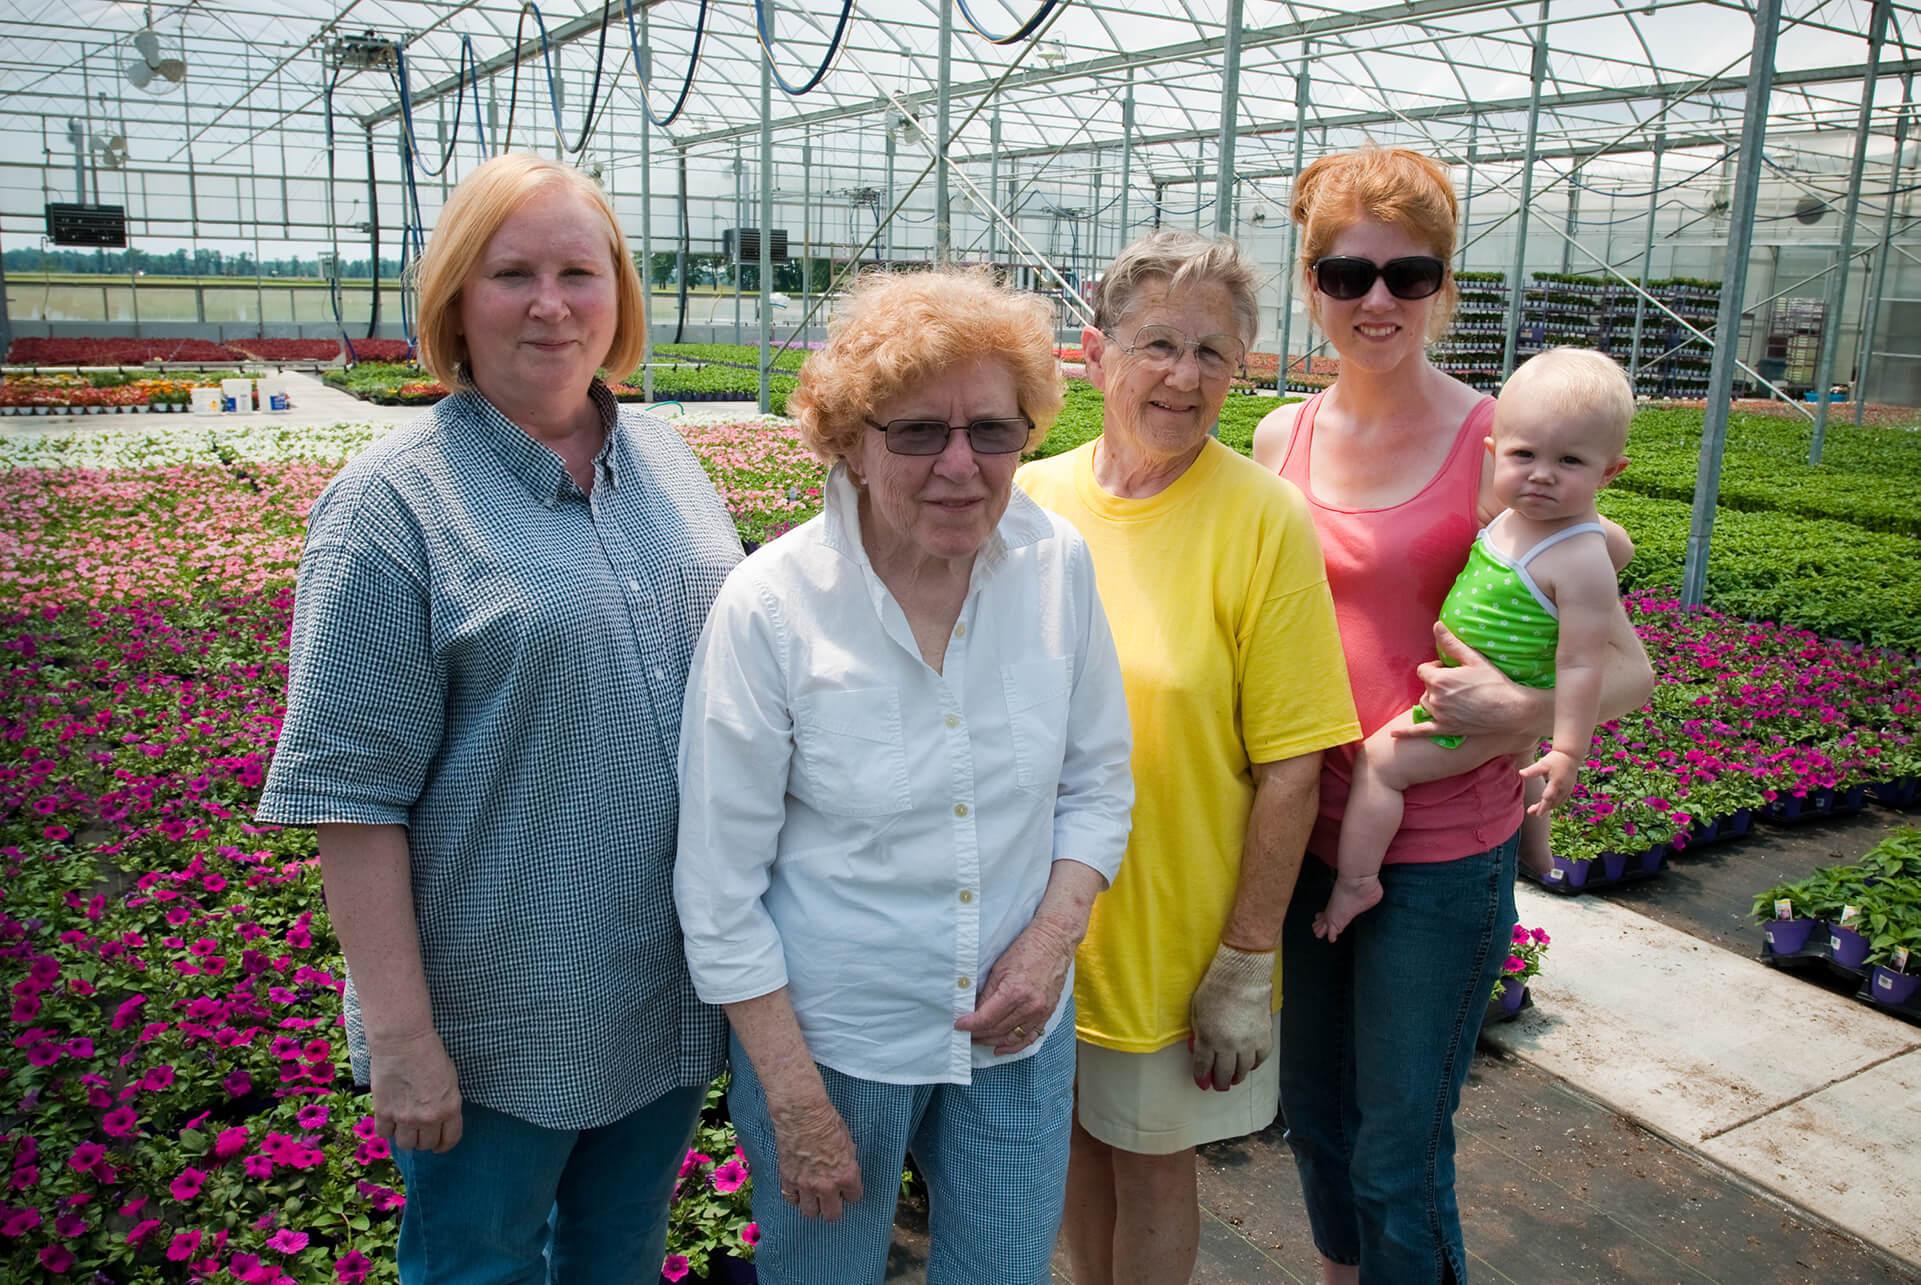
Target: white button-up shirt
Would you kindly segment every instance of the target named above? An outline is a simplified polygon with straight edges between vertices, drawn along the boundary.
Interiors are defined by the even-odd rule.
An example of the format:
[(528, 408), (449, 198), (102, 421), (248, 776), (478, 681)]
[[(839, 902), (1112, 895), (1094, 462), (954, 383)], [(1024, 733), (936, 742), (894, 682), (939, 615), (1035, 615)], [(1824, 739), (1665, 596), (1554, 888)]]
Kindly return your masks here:
[[(739, 1002), (786, 987), (813, 1058), (850, 1076), (887, 1083), (970, 1083), (972, 1069), (1031, 1055), (1040, 1043), (1002, 1059), (952, 1024), (974, 1009), (979, 986), (1037, 909), (1055, 860), (1078, 860), (1112, 881), (1126, 846), (1131, 814), (1130, 738), (1120, 671), (1086, 545), (1071, 526), (1015, 490), (996, 531), (981, 550), (939, 674), (924, 663), (903, 610), (873, 570), (859, 537), (856, 495), (842, 468), (829, 475), (824, 513), (752, 555), (731, 573), (711, 611), (689, 675), (679, 754), (681, 809), (675, 891), (695, 992), (710, 1004)], [(1071, 974), (1047, 1029), (1059, 1023), (1072, 991)]]

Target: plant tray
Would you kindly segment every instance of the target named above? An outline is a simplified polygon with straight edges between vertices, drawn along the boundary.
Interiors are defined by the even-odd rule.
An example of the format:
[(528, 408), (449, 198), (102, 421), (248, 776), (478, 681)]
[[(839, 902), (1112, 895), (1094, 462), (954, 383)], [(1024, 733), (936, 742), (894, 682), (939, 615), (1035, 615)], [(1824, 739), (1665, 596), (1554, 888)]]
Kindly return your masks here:
[(1890, 781), (1874, 783), (1867, 787), (1869, 794), (1875, 802), (1897, 810), (1908, 810), (1914, 808), (1921, 799), (1921, 778), (1910, 776)]
[(1695, 819), (1690, 830), (1688, 849), (1729, 842), (1745, 837), (1751, 832), (1754, 815), (1752, 809), (1742, 809), (1731, 816), (1707, 820)]
[(1524, 872), (1526, 876), (1548, 890), (1568, 894), (1592, 891), (1624, 883), (1636, 882), (1657, 876), (1664, 870), (1670, 851), (1669, 844), (1663, 843), (1636, 854), (1606, 853), (1595, 859), (1582, 861), (1552, 855), (1550, 868), (1543, 874)]
[[(1759, 958), (1765, 963), (1789, 971), (1801, 971), (1811, 967), (1859, 983), (1853, 998), (1921, 1025), (1921, 986), (1902, 996), (1901, 975), (1889, 973), (1885, 968), (1870, 965), (1850, 966), (1845, 959), (1836, 957), (1835, 934), (1829, 926), (1819, 922), (1802, 947), (1792, 950), (1777, 950), (1767, 931), (1776, 925), (1764, 925)], [(1808, 921), (1780, 921), (1798, 923)]]
[(1783, 796), (1766, 805), (1759, 813), (1760, 819), (1772, 824), (1785, 826), (1794, 825), (1829, 816), (1849, 815), (1860, 812), (1865, 805), (1868, 786), (1858, 785), (1845, 790), (1823, 789), (1812, 791), (1805, 796)]

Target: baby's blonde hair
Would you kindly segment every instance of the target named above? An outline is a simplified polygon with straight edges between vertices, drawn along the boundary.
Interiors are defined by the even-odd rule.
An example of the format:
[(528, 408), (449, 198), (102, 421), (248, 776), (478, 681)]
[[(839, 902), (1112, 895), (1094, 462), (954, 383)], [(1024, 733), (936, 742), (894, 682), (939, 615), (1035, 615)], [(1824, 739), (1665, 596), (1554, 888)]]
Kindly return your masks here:
[[(1591, 349), (1564, 347), (1545, 350), (1518, 367), (1501, 388), (1500, 398), (1523, 397), (1553, 413), (1587, 415), (1610, 434), (1610, 454), (1617, 456), (1624, 452), (1636, 406), (1632, 385), (1622, 367), (1609, 356)], [(1495, 431), (1498, 437), (1500, 420), (1497, 415)]]

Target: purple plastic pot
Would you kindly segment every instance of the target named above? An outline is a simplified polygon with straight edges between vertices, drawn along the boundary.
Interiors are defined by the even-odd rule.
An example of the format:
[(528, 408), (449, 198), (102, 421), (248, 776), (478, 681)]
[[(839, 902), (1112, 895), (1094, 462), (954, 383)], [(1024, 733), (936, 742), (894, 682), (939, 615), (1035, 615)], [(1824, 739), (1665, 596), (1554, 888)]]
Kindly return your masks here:
[(1856, 785), (1844, 790), (1832, 793), (1831, 815), (1842, 816), (1856, 814), (1864, 809), (1866, 798), (1866, 785)]
[(1742, 837), (1750, 833), (1753, 821), (1753, 809), (1743, 808), (1721, 821), (1722, 839), (1730, 839)]
[(1798, 953), (1806, 948), (1810, 938), (1816, 930), (1824, 927), (1821, 921), (1813, 919), (1774, 920), (1765, 925), (1763, 934), (1768, 953), (1776, 955), (1784, 955)]
[(1501, 980), (1501, 994), (1497, 1002), (1502, 1012), (1511, 1015), (1516, 1013), (1521, 1009), (1527, 998), (1527, 986), (1515, 976), (1503, 976)]
[(1628, 854), (1609, 852), (1601, 854), (1599, 858), (1606, 881), (1617, 881), (1625, 875), (1629, 858)]
[(1720, 841), (1722, 821), (1719, 817), (1705, 822), (1697, 819), (1693, 822), (1690, 837), (1690, 846), (1706, 846)]
[(1547, 872), (1545, 883), (1558, 884), (1577, 890), (1584, 888), (1588, 881), (1591, 862), (1586, 860), (1572, 860), (1558, 856), (1551, 856), (1551, 869)]
[(1829, 928), (1829, 946), (1835, 963), (1845, 969), (1857, 970), (1863, 968), (1869, 949), (1869, 942), (1865, 937), (1843, 926), (1831, 924)]
[(1914, 804), (1917, 794), (1917, 777), (1905, 777), (1894, 780), (1872, 784), (1869, 788), (1875, 799), (1883, 805), (1897, 809), (1906, 809)]
[(1892, 1006), (1902, 1006), (1909, 1003), (1921, 989), (1921, 975), (1910, 975), (1896, 972), (1882, 965), (1875, 965), (1872, 970), (1870, 995), (1876, 1002)]
[(1653, 874), (1661, 869), (1669, 853), (1669, 846), (1665, 844), (1655, 844), (1637, 855), (1637, 869), (1644, 874)]

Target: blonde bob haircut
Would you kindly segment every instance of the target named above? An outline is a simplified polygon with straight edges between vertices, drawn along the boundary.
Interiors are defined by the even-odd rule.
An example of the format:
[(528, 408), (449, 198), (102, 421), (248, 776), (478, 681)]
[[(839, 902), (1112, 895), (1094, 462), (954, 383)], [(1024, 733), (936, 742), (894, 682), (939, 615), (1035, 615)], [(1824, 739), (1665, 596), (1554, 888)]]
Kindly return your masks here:
[(1500, 404), (1510, 400), (1541, 407), (1557, 417), (1584, 417), (1608, 434), (1609, 450), (1615, 457), (1624, 452), (1636, 406), (1634, 391), (1625, 371), (1613, 358), (1592, 349), (1561, 347), (1542, 351), (1519, 366), (1502, 386), (1493, 432), (1497, 439), (1501, 433)]
[(1020, 411), (1034, 423), (1024, 450), (1034, 450), (1052, 426), (1065, 400), (1056, 356), (1052, 305), (1040, 296), (1020, 293), (997, 283), (988, 269), (862, 274), (841, 308), (824, 347), (807, 358), (789, 403), (804, 443), (831, 465), (856, 455), (874, 407), (957, 364), (982, 358), (1002, 362), (1013, 376)]
[(616, 324), (610, 347), (601, 364), (614, 380), (624, 380), (639, 364), (644, 353), (645, 319), (641, 282), (611, 203), (597, 183), (579, 170), (532, 154), (502, 154), (483, 163), (461, 180), (441, 210), (426, 249), (415, 270), (414, 283), (418, 293), (418, 358), (426, 369), (448, 387), (473, 389), (467, 344), (459, 333), (461, 290), (493, 236), (507, 220), (535, 195), (557, 187), (574, 192), (604, 220), (616, 287)]
[(1211, 282), (1221, 285), (1230, 297), (1240, 340), (1251, 344), (1258, 326), (1257, 280), (1253, 265), (1230, 237), (1206, 237), (1188, 230), (1163, 229), (1144, 235), (1122, 249), (1101, 279), (1097, 303), (1097, 324), (1102, 333), (1109, 333), (1126, 319), (1140, 290), (1150, 282), (1161, 282), (1170, 290), (1193, 284)]
[(1442, 289), (1430, 312), (1427, 341), (1437, 341), (1448, 329), (1460, 300), (1452, 265), (1458, 235), (1459, 201), (1445, 169), (1435, 160), (1409, 148), (1368, 146), (1352, 151), (1327, 155), (1307, 166), (1296, 180), (1290, 214), (1302, 231), (1299, 262), (1310, 318), (1319, 325), (1318, 293), (1313, 287), (1312, 264), (1329, 255), (1334, 241), (1346, 230), (1364, 219), (1402, 228), (1446, 265)]

